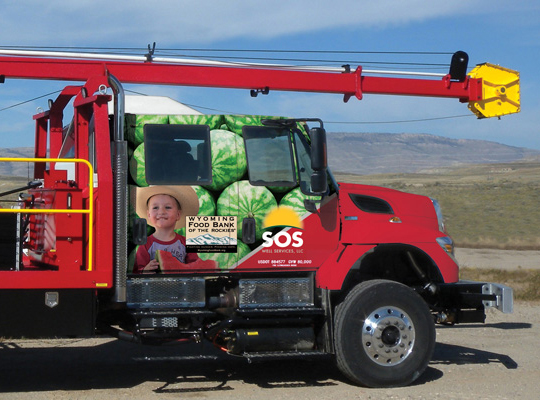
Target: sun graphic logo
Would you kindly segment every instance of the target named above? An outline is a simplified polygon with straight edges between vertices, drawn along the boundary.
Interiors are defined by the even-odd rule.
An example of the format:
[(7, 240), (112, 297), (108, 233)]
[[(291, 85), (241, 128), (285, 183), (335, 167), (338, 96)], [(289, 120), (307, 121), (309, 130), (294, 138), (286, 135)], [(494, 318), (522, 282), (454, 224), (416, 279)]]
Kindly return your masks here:
[[(284, 206), (279, 206), (268, 214), (263, 221), (262, 228), (267, 229), (278, 227), (285, 228), (295, 228), (303, 230), (303, 223), (299, 216), (292, 208)], [(273, 243), (282, 248), (292, 245), (292, 247), (299, 247), (303, 246), (302, 231), (296, 231), (291, 234), (287, 231), (281, 231), (272, 236), (272, 232), (267, 231), (263, 233), (262, 237), (264, 241), (262, 245), (264, 247), (271, 247)]]

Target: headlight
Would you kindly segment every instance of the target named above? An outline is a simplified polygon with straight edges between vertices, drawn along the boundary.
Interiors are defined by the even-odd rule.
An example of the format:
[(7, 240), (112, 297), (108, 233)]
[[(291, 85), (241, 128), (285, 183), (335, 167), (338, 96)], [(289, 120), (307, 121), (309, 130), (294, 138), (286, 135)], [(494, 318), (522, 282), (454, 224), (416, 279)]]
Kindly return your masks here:
[(453, 260), (457, 263), (457, 260), (455, 259), (454, 248), (454, 244), (452, 238), (448, 236), (443, 236), (445, 237), (440, 237), (436, 239), (437, 242)]
[(448, 253), (452, 255), (454, 255), (454, 244), (452, 238), (448, 236), (444, 236), (446, 237), (440, 237), (436, 239), (437, 243)]
[(442, 210), (437, 200), (431, 198), (436, 214), (438, 222), (439, 230), (444, 233), (446, 233), (446, 231), (443, 218)]

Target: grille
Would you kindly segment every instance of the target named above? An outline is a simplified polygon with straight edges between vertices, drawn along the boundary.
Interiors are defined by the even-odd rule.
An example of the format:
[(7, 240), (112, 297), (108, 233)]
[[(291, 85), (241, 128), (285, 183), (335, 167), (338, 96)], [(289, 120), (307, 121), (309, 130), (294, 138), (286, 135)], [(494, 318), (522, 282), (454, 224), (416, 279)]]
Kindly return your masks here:
[(314, 306), (314, 291), (312, 278), (270, 278), (268, 279), (258, 279), (240, 280), (240, 294), (239, 298), (240, 308), (263, 308), (286, 307), (305, 307)]
[(200, 308), (205, 306), (205, 282), (204, 278), (134, 278), (127, 281), (127, 306), (131, 308)]

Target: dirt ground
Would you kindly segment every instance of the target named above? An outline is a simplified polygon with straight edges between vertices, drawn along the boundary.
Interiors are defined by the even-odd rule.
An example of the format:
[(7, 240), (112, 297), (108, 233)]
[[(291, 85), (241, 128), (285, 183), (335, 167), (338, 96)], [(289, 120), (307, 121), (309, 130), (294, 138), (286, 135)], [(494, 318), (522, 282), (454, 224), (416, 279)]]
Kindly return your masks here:
[[(496, 311), (490, 311), (485, 325), (438, 326), (435, 353), (427, 370), (412, 386), (392, 389), (368, 389), (351, 385), (335, 368), (331, 359), (275, 361), (249, 364), (243, 359), (227, 357), (213, 349), (210, 344), (167, 347), (145, 347), (106, 338), (57, 340), (0, 340), (0, 398), (4, 400), (37, 399), (192, 399), (293, 399), (297, 400), (318, 398), (333, 399), (537, 399), (540, 391), (540, 358), (537, 353), (540, 346), (540, 303), (515, 303), (514, 314), (502, 314)], [(537, 268), (540, 261), (537, 252), (530, 252), (531, 260), (519, 260), (509, 253), (492, 253), (476, 254), (458, 251), (458, 257), (464, 265), (486, 259), (488, 254), (497, 265)], [(194, 358), (201, 353), (207, 358)]]
[(499, 250), (487, 249), (478, 249), (456, 248), (455, 254), (460, 266), (474, 268), (489, 268), (515, 270), (520, 268), (527, 269), (540, 269), (540, 251)]

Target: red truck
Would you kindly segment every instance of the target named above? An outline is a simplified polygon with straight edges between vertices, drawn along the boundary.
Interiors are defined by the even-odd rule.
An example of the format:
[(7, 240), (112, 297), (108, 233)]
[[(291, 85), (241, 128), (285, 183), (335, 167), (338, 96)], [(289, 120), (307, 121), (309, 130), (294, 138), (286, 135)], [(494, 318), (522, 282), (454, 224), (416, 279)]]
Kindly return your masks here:
[[(0, 54), (0, 79), (45, 79), (83, 82), (65, 87), (47, 110), (35, 115), (35, 156), (28, 159), (3, 158), (0, 162), (25, 162), (34, 165), (34, 180), (21, 189), (17, 203), (7, 203), (0, 211), (2, 234), (0, 241), (0, 337), (66, 337), (106, 334), (141, 344), (181, 343), (208, 340), (224, 352), (252, 360), (333, 355), (341, 372), (354, 383), (374, 387), (407, 386), (422, 374), (430, 361), (435, 344), (435, 323), (484, 322), (487, 307), (512, 313), (513, 297), (511, 288), (495, 283), (460, 281), (458, 267), (438, 203), (432, 199), (385, 188), (337, 182), (327, 166), (326, 133), (321, 120), (249, 116), (165, 114), (155, 110), (144, 115), (126, 112), (123, 84), (133, 83), (250, 89), (253, 96), (278, 90), (340, 93), (347, 99), (369, 93), (457, 98), (481, 118), (519, 112), (519, 80), (517, 72), (484, 63), (466, 75), (466, 53), (457, 52), (447, 75), (441, 78), (396, 78), (364, 74), (361, 67), (336, 71), (318, 71), (289, 67), (188, 64), (181, 60), (84, 55), (65, 53), (20, 53)], [(170, 267), (163, 255), (160, 274), (133, 274), (133, 255), (152, 231), (145, 218), (135, 216), (136, 191), (143, 186), (188, 186), (197, 192), (200, 208), (192, 215), (185, 215), (185, 248), (207, 262)], [(64, 122), (64, 113), (71, 115), (69, 123)]]

